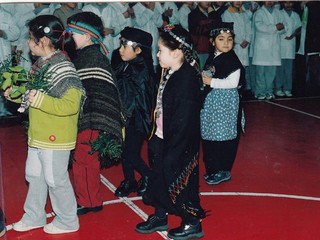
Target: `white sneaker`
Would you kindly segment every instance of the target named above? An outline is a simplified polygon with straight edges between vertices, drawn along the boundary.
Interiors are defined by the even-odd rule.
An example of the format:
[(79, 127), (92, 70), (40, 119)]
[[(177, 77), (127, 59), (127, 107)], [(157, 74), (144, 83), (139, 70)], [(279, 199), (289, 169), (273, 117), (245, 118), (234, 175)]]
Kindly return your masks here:
[(13, 224), (13, 230), (17, 231), (18, 232), (25, 232), (33, 229), (42, 228), (43, 226), (44, 225), (32, 226), (28, 225), (24, 223), (21, 221), (18, 222)]
[(283, 91), (279, 90), (275, 92), (275, 95), (281, 97), (285, 96), (285, 93)]
[(57, 227), (52, 223), (48, 223), (50, 224), (45, 225), (43, 229), (44, 231), (45, 232), (49, 234), (59, 234), (70, 233), (75, 232), (79, 230), (79, 227), (78, 227), (75, 229), (61, 229)]
[(276, 97), (271, 93), (267, 93), (266, 95), (266, 99), (269, 100), (273, 99)]
[(291, 92), (290, 91), (286, 91), (284, 92), (285, 96), (290, 97), (292, 97), (293, 96)]
[(259, 95), (255, 96), (258, 100), (262, 100), (266, 98), (267, 97), (263, 94), (257, 94)]

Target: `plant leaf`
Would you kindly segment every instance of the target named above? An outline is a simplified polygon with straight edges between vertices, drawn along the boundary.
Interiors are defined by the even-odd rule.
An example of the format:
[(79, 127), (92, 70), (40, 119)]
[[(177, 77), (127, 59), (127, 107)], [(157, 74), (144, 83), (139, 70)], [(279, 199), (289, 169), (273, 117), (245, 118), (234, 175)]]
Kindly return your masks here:
[(2, 89), (5, 90), (12, 85), (12, 81), (11, 78), (6, 78), (2, 85)]

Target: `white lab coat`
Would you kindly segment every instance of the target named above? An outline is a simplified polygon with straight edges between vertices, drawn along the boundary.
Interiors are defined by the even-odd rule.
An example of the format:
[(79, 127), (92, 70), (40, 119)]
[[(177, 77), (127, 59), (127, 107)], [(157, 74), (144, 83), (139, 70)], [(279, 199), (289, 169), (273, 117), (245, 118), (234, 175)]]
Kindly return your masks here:
[(170, 17), (169, 18), (170, 24), (174, 24), (175, 25), (180, 24), (179, 17), (179, 11), (177, 5), (176, 6), (175, 2), (167, 1), (162, 5), (163, 4), (156, 4), (156, 6), (161, 6), (161, 11), (160, 9), (161, 14), (166, 10), (169, 8), (173, 10), (172, 12), (172, 16)]
[[(280, 34), (284, 33), (287, 27), (282, 15), (277, 8), (274, 8), (271, 14), (264, 5), (261, 8), (257, 10), (254, 17), (255, 37), (253, 60), (252, 64), (262, 66), (281, 66), (280, 43)], [(276, 25), (278, 23), (282, 23), (286, 26), (283, 30), (279, 31), (277, 30)]]
[[(157, 44), (159, 37), (159, 33), (158, 29), (162, 26), (163, 22), (161, 14), (163, 14), (158, 10), (162, 8), (156, 5), (154, 10), (155, 11), (153, 11), (149, 9), (144, 6), (139, 2), (133, 6), (133, 8), (135, 12), (134, 27), (138, 28), (151, 34), (153, 38), (152, 49), (153, 66), (157, 66), (158, 64), (158, 60), (157, 56), (158, 48), (158, 44)], [(158, 5), (161, 3), (157, 2), (154, 4)]]
[[(82, 11), (85, 12), (91, 12), (95, 14), (101, 18), (103, 9), (101, 11), (101, 8), (94, 3), (90, 3), (82, 7)], [(107, 6), (106, 4), (105, 7)]]
[(234, 28), (235, 37), (234, 42), (234, 50), (236, 54), (241, 62), (243, 66), (249, 66), (249, 45), (245, 48), (243, 48), (239, 45), (244, 41), (246, 41), (250, 43), (251, 39), (252, 32), (251, 29), (251, 22), (250, 17), (245, 11), (238, 13), (236, 13), (230, 12), (228, 8), (222, 15), (221, 17), (223, 22), (233, 22), (234, 24), (233, 28)]
[(191, 11), (191, 9), (186, 5), (184, 4), (180, 7), (179, 12), (179, 20), (180, 24), (185, 30), (189, 31), (188, 20), (188, 16)]
[(112, 34), (107, 35), (104, 40), (105, 45), (107, 46), (110, 52), (108, 58), (111, 59), (112, 53), (115, 50), (120, 47), (119, 35), (121, 30), (122, 30), (127, 26), (131, 27), (132, 25), (132, 19), (130, 18), (125, 18), (123, 14), (125, 12), (126, 12), (129, 6), (128, 4), (124, 4), (112, 2), (110, 2), (107, 7), (103, 10), (102, 15), (102, 20), (105, 28), (108, 28), (113, 29), (114, 33)]
[(292, 11), (290, 16), (283, 8), (281, 11), (280, 11), (288, 26), (286, 33), (281, 35), (281, 58), (284, 59), (295, 59), (296, 47), (296, 37), (290, 40), (286, 40), (285, 38), (290, 36), (294, 33), (297, 28), (301, 27), (301, 21), (300, 17), (296, 12)]
[(50, 10), (49, 7), (44, 9), (36, 15), (34, 12), (34, 8), (33, 3), (31, 7), (31, 5), (19, 5), (18, 10), (15, 16), (15, 19), (17, 19), (17, 24), (20, 30), (20, 35), (18, 41), (16, 42), (17, 46), (16, 50), (18, 51), (22, 51), (22, 55), (21, 62), (18, 64), (23, 67), (28, 71), (31, 69), (32, 64), (30, 56), (30, 51), (28, 43), (29, 34), (29, 30), (27, 26), (26, 25), (27, 22), (31, 20), (37, 16), (46, 14), (50, 14)]
[(2, 61), (11, 55), (11, 43), (19, 38), (20, 31), (13, 17), (10, 13), (6, 11), (2, 8), (2, 4), (0, 4), (0, 28), (4, 33), (4, 34), (0, 39), (0, 61)]

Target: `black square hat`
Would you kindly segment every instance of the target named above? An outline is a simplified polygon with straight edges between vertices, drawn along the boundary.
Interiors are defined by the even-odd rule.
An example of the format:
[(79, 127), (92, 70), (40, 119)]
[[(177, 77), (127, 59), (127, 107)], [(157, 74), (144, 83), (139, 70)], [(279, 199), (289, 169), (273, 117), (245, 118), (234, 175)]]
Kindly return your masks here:
[(129, 41), (135, 42), (141, 45), (142, 46), (150, 48), (152, 44), (153, 40), (152, 35), (140, 29), (129, 27), (125, 27), (120, 33), (121, 37), (125, 38), (127, 40), (131, 40)]

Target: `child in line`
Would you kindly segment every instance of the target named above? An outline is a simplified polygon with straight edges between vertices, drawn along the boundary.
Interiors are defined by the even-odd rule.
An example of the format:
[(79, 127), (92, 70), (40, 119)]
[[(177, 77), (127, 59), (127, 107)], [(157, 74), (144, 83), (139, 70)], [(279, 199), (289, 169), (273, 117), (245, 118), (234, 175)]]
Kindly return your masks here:
[(68, 19), (68, 26), (67, 30), (70, 31), (75, 42), (77, 51), (73, 61), (86, 92), (86, 99), (80, 119), (79, 117), (77, 142), (74, 154), (74, 161), (72, 166), (73, 184), (78, 205), (77, 215), (85, 214), (89, 212), (97, 212), (102, 210), (102, 205), (103, 201), (100, 190), (101, 185), (100, 180), (100, 172), (101, 168), (108, 167), (116, 163), (117, 158), (101, 154), (104, 150), (104, 145), (92, 154), (95, 149), (94, 145), (87, 143), (93, 143), (104, 142), (104, 140), (113, 141), (119, 150), (122, 150), (122, 133), (123, 121), (121, 113), (121, 102), (119, 92), (115, 82), (115, 77), (108, 59), (107, 58), (107, 50), (103, 42), (103, 26), (101, 18), (92, 12), (82, 12), (74, 15)]
[(168, 229), (168, 213), (178, 215), (182, 220), (181, 225), (177, 228), (171, 229), (168, 233), (169, 239), (182, 239), (199, 238), (204, 235), (201, 224), (201, 220), (206, 214), (200, 205), (199, 188), (199, 158), (198, 160), (200, 137), (200, 111), (201, 105), (200, 82), (200, 74), (194, 57), (191, 37), (187, 31), (179, 26), (167, 25), (161, 34), (158, 43), (159, 51), (157, 55), (163, 72), (158, 92), (155, 114), (155, 131), (149, 143), (149, 150), (154, 166), (148, 182), (147, 189), (143, 196), (144, 203), (155, 207), (155, 213), (149, 216), (147, 221), (138, 224), (135, 228), (137, 232), (145, 234)]
[(240, 103), (239, 89), (244, 81), (244, 69), (240, 61), (233, 50), (234, 38), (233, 27), (233, 23), (222, 23), (217, 25), (210, 31), (210, 41), (215, 49), (214, 53), (209, 57), (205, 65), (205, 70), (211, 70), (211, 77), (207, 73), (203, 75), (203, 82), (208, 93), (205, 99), (204, 105), (201, 111), (201, 131), (203, 151), (203, 156), (206, 172), (204, 176), (206, 183), (211, 185), (230, 180), (231, 176), (230, 173), (236, 156), (241, 128), (240, 125), (240, 119), (242, 115), (242, 109)]
[[(13, 230), (23, 232), (42, 227), (45, 233), (52, 234), (60, 234), (78, 231), (79, 226), (76, 201), (68, 173), (68, 167), (70, 152), (75, 146), (76, 141), (78, 116), (81, 108), (81, 101), (85, 93), (80, 80), (73, 65), (64, 51), (70, 52), (75, 50), (72, 38), (66, 33), (62, 23), (58, 18), (52, 15), (42, 15), (33, 19), (28, 23), (29, 31), (29, 47), (32, 55), (39, 57), (32, 67), (31, 72), (34, 75), (48, 66), (46, 74), (51, 87), (45, 92), (33, 89), (29, 92), (28, 100), (30, 104), (29, 111), (28, 146), (28, 153), (26, 163), (26, 179), (29, 184), (28, 194), (24, 206), (24, 214), (21, 220), (13, 224)], [(52, 208), (56, 215), (51, 223), (47, 224), (45, 208), (49, 191)], [(9, 89), (5, 90), (5, 96), (10, 100)]]
[[(150, 174), (150, 169), (142, 158), (140, 153), (144, 139), (149, 137), (151, 129), (151, 121), (152, 109), (154, 104), (155, 92), (154, 74), (152, 56), (151, 52), (152, 38), (151, 34), (137, 28), (126, 27), (120, 33), (120, 48), (114, 52), (112, 60), (112, 65), (115, 72), (118, 85), (121, 97), (126, 109), (128, 116), (125, 129), (125, 142), (122, 160), (122, 166), (124, 179), (116, 190), (115, 195), (119, 197), (126, 197), (132, 192), (136, 191), (138, 195), (142, 195), (146, 188), (148, 178)], [(142, 178), (137, 182), (135, 178), (134, 170), (137, 170)]]

